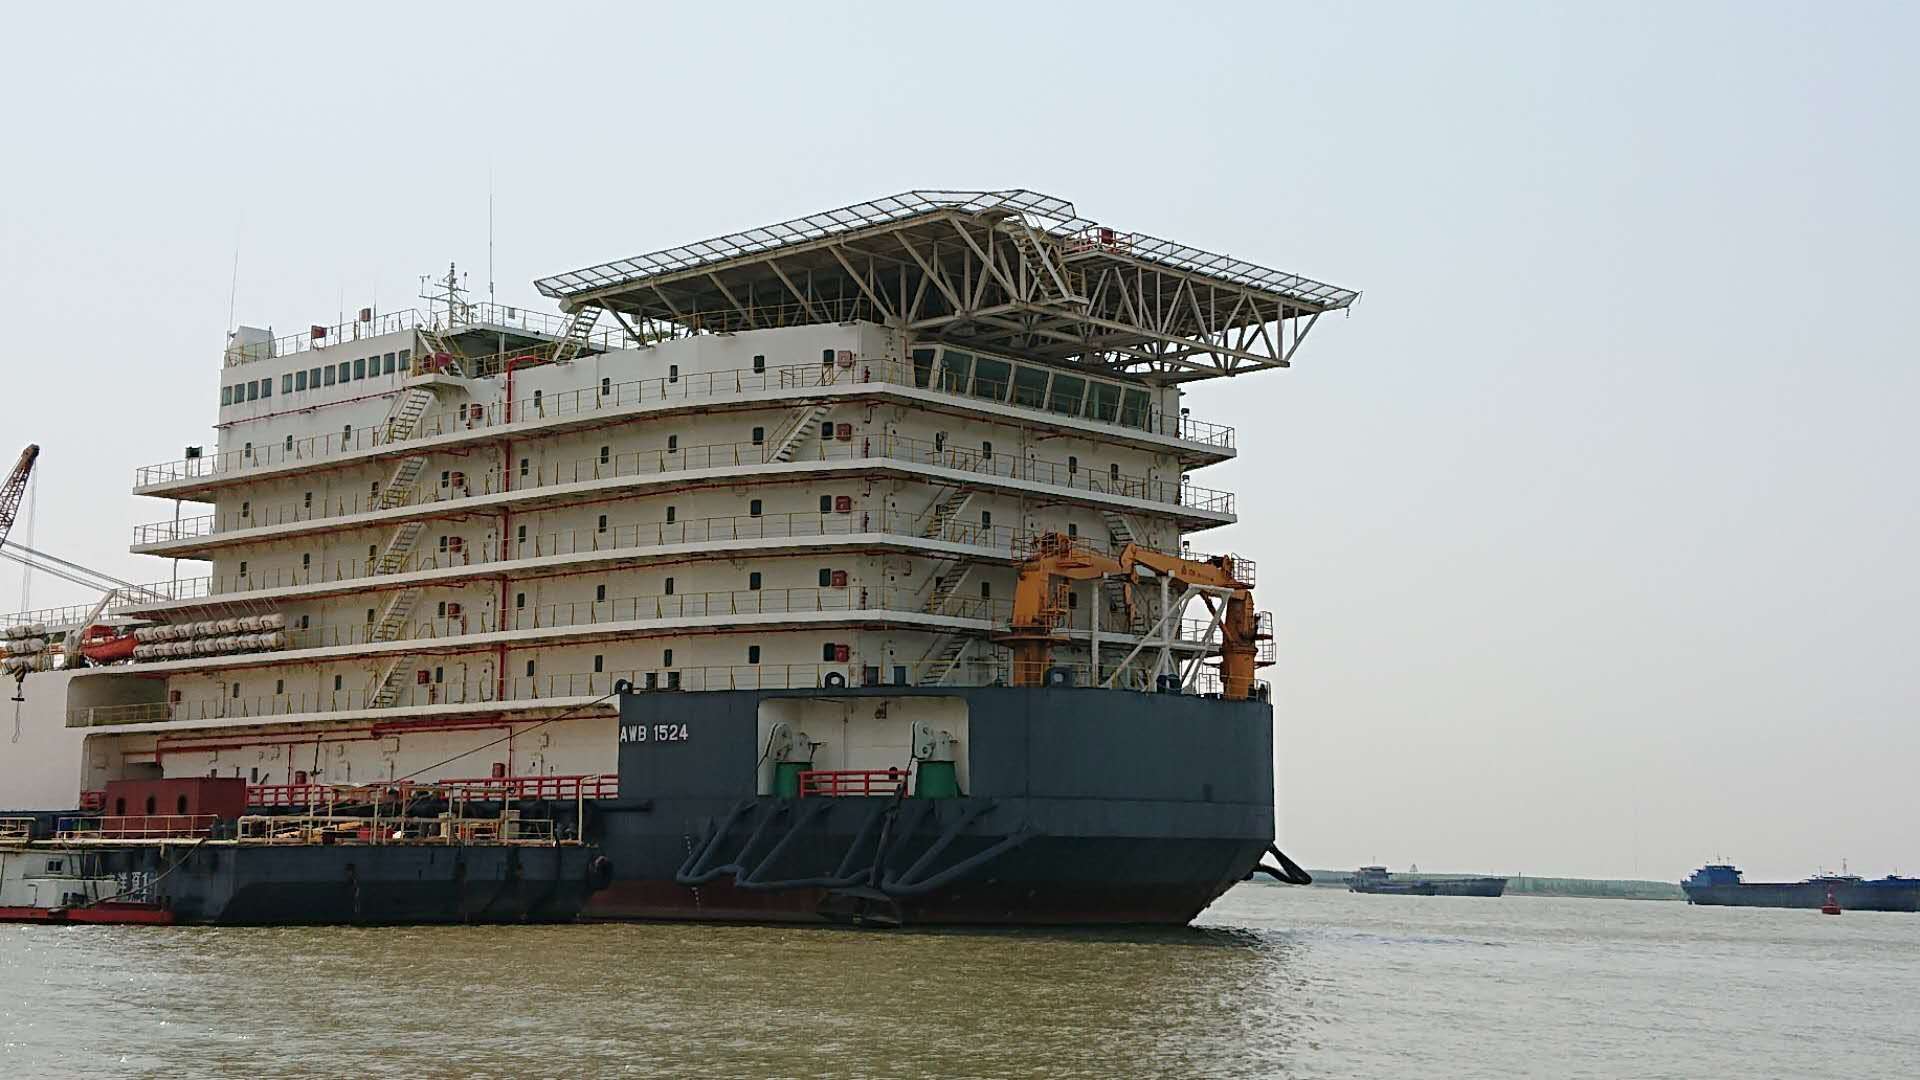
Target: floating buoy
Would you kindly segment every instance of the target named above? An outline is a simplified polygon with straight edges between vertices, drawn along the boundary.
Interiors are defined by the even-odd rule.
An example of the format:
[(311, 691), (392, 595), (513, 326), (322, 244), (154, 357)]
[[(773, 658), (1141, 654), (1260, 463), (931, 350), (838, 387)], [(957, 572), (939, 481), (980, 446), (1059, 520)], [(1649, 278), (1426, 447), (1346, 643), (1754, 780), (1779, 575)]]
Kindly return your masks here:
[(1825, 903), (1820, 909), (1823, 914), (1832, 915), (1838, 915), (1842, 913), (1842, 909), (1838, 903), (1833, 888), (1828, 888)]

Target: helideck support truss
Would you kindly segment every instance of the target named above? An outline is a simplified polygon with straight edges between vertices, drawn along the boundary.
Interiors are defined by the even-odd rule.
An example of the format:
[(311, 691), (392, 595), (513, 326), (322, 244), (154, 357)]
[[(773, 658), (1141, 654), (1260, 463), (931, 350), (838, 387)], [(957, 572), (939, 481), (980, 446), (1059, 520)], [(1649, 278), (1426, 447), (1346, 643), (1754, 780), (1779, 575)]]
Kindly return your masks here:
[(1071, 203), (1027, 190), (993, 192), (918, 191), (542, 279), (536, 287), (571, 310), (597, 306), (610, 312), (640, 340), (807, 324), (870, 321), (902, 329), (915, 341), (936, 341), (1174, 382), (1287, 366), (1320, 315), (1352, 305), (1357, 292), (1148, 236), (1104, 227), (1079, 216)]

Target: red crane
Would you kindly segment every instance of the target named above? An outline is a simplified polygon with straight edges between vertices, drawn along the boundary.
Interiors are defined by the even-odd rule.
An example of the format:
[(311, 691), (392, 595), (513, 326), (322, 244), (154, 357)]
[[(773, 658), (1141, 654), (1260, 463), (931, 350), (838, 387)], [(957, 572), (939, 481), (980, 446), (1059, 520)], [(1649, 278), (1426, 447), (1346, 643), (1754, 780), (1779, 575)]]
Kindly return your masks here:
[(30, 477), (31, 472), (40, 450), (39, 446), (30, 444), (23, 451), (17, 463), (0, 491), (0, 546), (4, 544), (13, 526)]

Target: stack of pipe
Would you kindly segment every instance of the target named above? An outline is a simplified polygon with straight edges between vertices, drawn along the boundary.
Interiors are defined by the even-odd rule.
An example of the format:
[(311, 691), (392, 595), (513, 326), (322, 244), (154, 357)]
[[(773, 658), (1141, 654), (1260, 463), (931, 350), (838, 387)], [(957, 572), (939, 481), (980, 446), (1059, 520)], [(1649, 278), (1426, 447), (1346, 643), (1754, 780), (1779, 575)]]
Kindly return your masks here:
[(176, 659), (284, 649), (288, 644), (285, 615), (278, 613), (175, 624), (161, 624), (137, 628), (134, 633), (137, 644), (133, 655), (136, 660)]
[(52, 658), (48, 651), (47, 627), (42, 622), (9, 626), (4, 633), (4, 658), (0, 663), (0, 670), (9, 676), (17, 677), (27, 672), (52, 670)]

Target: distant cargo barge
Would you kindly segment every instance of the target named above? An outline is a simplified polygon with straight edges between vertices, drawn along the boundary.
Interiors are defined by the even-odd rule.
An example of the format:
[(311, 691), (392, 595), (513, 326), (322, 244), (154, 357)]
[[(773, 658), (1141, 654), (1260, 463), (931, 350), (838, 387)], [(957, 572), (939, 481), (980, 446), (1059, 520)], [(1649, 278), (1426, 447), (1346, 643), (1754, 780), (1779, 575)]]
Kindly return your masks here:
[(1861, 911), (1920, 912), (1920, 878), (1891, 876), (1869, 880), (1853, 874), (1822, 874), (1794, 883), (1746, 883), (1736, 865), (1722, 863), (1705, 865), (1680, 884), (1690, 904), (1713, 906), (1744, 906), (1779, 908), (1822, 909), (1830, 895), (1842, 910)]
[(1461, 877), (1395, 877), (1383, 866), (1364, 866), (1347, 877), (1350, 892), (1397, 895), (1499, 897), (1503, 895), (1508, 879), (1504, 877), (1473, 876)]

